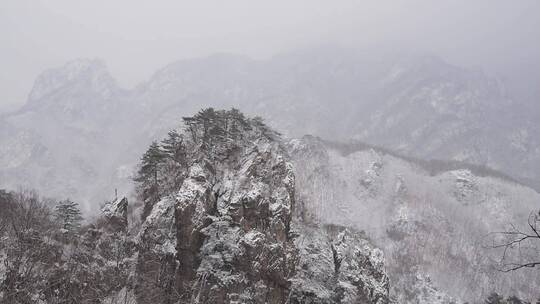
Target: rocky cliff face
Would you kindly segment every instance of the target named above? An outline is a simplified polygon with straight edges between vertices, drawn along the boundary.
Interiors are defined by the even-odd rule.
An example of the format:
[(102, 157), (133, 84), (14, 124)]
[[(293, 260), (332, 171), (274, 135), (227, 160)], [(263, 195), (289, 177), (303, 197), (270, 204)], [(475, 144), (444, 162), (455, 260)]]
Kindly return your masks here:
[(487, 233), (495, 231), (505, 231), (510, 223), (521, 224), (536, 207), (540, 196), (536, 191), (501, 177), (495, 177), (473, 168), (457, 167), (453, 164), (418, 162), (367, 146), (334, 144), (315, 137), (307, 136), (301, 139), (289, 141), (288, 147), (295, 170), (298, 205), (304, 205), (309, 212), (305, 216), (314, 218), (323, 223), (333, 223), (355, 227), (363, 231), (385, 252), (392, 291), (398, 303), (449, 303), (462, 301), (479, 302), (492, 291), (532, 299), (538, 297), (537, 287), (540, 283), (540, 276), (534, 270), (515, 273), (501, 273), (495, 266), (501, 254), (489, 248)]
[(181, 135), (180, 145), (186, 166), (166, 173), (182, 175), (180, 184), (171, 188), (155, 202), (147, 201), (152, 206), (137, 237), (138, 253), (135, 293), (139, 303), (234, 303), (388, 303), (389, 282), (385, 272), (382, 252), (374, 247), (356, 231), (338, 227), (320, 227), (306, 222), (295, 215), (303, 212), (295, 209), (295, 179), (292, 166), (277, 134), (257, 119), (245, 118), (236, 111), (204, 111), (186, 120), (190, 124)]
[[(183, 144), (187, 153), (188, 167), (180, 169), (186, 173), (180, 186), (157, 202), (143, 224), (140, 243), (144, 243), (148, 235), (163, 234), (165, 241), (155, 254), (160, 255), (172, 254), (177, 264), (174, 270), (174, 288), (182, 299), (199, 303), (229, 303), (234, 301), (260, 303), (285, 303), (290, 289), (288, 279), (293, 274), (295, 251), (290, 234), (294, 196), (294, 175), (273, 132), (242, 118), (227, 118), (227, 111), (212, 116), (212, 125), (204, 132), (206, 121), (193, 125), (193, 133), (183, 133)], [(163, 221), (169, 221), (168, 232), (162, 231)], [(232, 128), (236, 123), (239, 128), (232, 134)]]
[(389, 303), (388, 294), (390, 283), (385, 271), (383, 252), (373, 247), (364, 234), (354, 228), (331, 225), (304, 225), (297, 226), (298, 235), (295, 242), (298, 252), (298, 262), (296, 266), (296, 273), (292, 279), (290, 303)]

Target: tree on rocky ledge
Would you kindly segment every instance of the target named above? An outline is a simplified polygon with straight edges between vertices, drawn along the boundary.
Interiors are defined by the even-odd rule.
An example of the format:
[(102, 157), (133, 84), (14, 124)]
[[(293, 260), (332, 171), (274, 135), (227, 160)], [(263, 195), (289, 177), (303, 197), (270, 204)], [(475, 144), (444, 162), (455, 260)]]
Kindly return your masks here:
[(143, 220), (147, 216), (153, 205), (160, 199), (159, 178), (159, 167), (163, 160), (165, 155), (160, 146), (155, 140), (143, 155), (136, 177), (134, 179), (138, 184), (139, 194), (144, 204), (144, 209), (142, 213)]

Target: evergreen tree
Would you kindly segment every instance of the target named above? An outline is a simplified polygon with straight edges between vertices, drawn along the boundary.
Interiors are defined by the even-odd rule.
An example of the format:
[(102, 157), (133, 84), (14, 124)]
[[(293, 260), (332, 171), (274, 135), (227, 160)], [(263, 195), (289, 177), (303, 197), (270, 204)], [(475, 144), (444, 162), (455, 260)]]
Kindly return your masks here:
[(144, 208), (142, 216), (143, 220), (147, 216), (153, 205), (160, 199), (159, 182), (159, 173), (160, 165), (164, 162), (165, 155), (158, 143), (154, 141), (144, 154), (141, 160), (141, 164), (136, 177), (135, 180), (138, 184), (138, 187), (144, 203)]
[(196, 117), (200, 124), (202, 124), (203, 130), (203, 139), (205, 142), (208, 141), (210, 132), (209, 132), (211, 127), (215, 127), (217, 124), (217, 119), (218, 117), (216, 111), (212, 108), (206, 108), (197, 113)]
[(69, 200), (65, 200), (60, 202), (55, 208), (56, 220), (61, 224), (62, 228), (69, 232), (73, 232), (79, 228), (81, 224), (82, 219), (81, 212), (77, 203), (73, 202)]
[(162, 191), (168, 193), (177, 189), (177, 187), (181, 185), (188, 166), (187, 161), (187, 152), (183, 136), (175, 130), (168, 132), (168, 137), (161, 142), (161, 146), (165, 157), (164, 164), (161, 169), (164, 173), (160, 180), (160, 184)]
[(175, 130), (173, 130), (168, 133), (168, 137), (162, 141), (161, 146), (162, 147), (164, 156), (180, 164), (185, 164), (186, 150), (183, 141), (183, 137)]
[(147, 186), (157, 186), (158, 182), (158, 177), (159, 165), (163, 160), (165, 156), (158, 143), (156, 141), (152, 142), (152, 143), (144, 154), (141, 160), (141, 165), (139, 169), (138, 174), (134, 180)]
[(194, 117), (183, 117), (182, 119), (187, 129), (191, 133), (192, 141), (195, 142), (198, 140), (197, 131), (197, 119)]
[(228, 110), (227, 117), (229, 118), (230, 122), (229, 131), (233, 138), (236, 138), (242, 135), (240, 131), (243, 129), (249, 128), (249, 124), (246, 119), (244, 115), (238, 109), (234, 108), (232, 108), (229, 112)]

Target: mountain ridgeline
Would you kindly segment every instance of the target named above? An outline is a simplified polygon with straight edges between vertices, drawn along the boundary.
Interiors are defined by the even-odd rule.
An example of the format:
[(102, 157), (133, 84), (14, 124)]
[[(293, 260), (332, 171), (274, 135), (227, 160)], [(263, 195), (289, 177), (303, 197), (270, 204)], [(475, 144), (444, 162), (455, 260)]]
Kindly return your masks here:
[(383, 253), (354, 228), (334, 225), (320, 225), (301, 216), (308, 213), (296, 204), (295, 174), (280, 136), (258, 118), (247, 118), (237, 110), (217, 111), (210, 108), (183, 119), (184, 128), (170, 132), (163, 141), (153, 143), (143, 155), (136, 178), (139, 203), (129, 208), (126, 198), (118, 198), (102, 206), (101, 216), (87, 224), (67, 230), (48, 213), (49, 208), (35, 197), (1, 192), (2, 208), (10, 213), (1, 217), (2, 239), (9, 240), (0, 244), (0, 259), (6, 267), (0, 268), (0, 303), (122, 303), (126, 304), (171, 303), (389, 303), (389, 279), (385, 271)]
[(358, 140), (416, 158), (460, 161), (494, 169), (535, 188), (539, 188), (540, 130), (537, 105), (526, 104), (508, 95), (503, 83), (480, 71), (453, 66), (433, 56), (382, 53), (376, 56), (361, 51), (328, 47), (287, 53), (265, 60), (253, 60), (245, 57), (223, 54), (172, 63), (159, 70), (146, 81), (129, 90), (120, 88), (102, 61), (81, 59), (45, 72), (37, 78), (25, 105), (16, 111), (0, 115), (0, 179), (2, 188), (15, 189), (20, 185), (37, 189), (46, 196), (70, 197), (86, 206), (91, 202), (105, 200), (116, 188), (129, 193), (134, 168), (140, 155), (153, 140), (165, 136), (170, 129), (177, 127), (179, 117), (190, 115), (203, 107), (227, 108), (235, 107), (250, 115), (261, 115), (271, 127), (291, 138), (309, 134), (339, 141)]

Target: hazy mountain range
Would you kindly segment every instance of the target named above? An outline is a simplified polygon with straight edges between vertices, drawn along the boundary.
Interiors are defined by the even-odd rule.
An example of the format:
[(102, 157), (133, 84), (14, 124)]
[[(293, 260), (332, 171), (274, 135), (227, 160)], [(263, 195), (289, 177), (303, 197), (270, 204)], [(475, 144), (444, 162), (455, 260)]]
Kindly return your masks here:
[(130, 90), (120, 88), (101, 60), (77, 60), (43, 73), (37, 79), (25, 105), (16, 111), (3, 115), (0, 119), (0, 168), (1, 186), (11, 188), (22, 185), (36, 188), (48, 195), (68, 196), (85, 203), (100, 201), (113, 193), (115, 187), (127, 192), (130, 173), (143, 149), (150, 141), (178, 124), (181, 116), (191, 114), (203, 106), (236, 107), (249, 114), (262, 116), (272, 126), (288, 136), (314, 135), (344, 141), (355, 139), (426, 159), (451, 159), (488, 166), (534, 186), (540, 184), (540, 152), (538, 120), (526, 106), (506, 95), (503, 84), (477, 71), (452, 66), (435, 57), (395, 54), (381, 54), (377, 59), (354, 50), (325, 48), (279, 55), (267, 60), (255, 60), (235, 55), (220, 55), (172, 63), (152, 75), (149, 80)]

